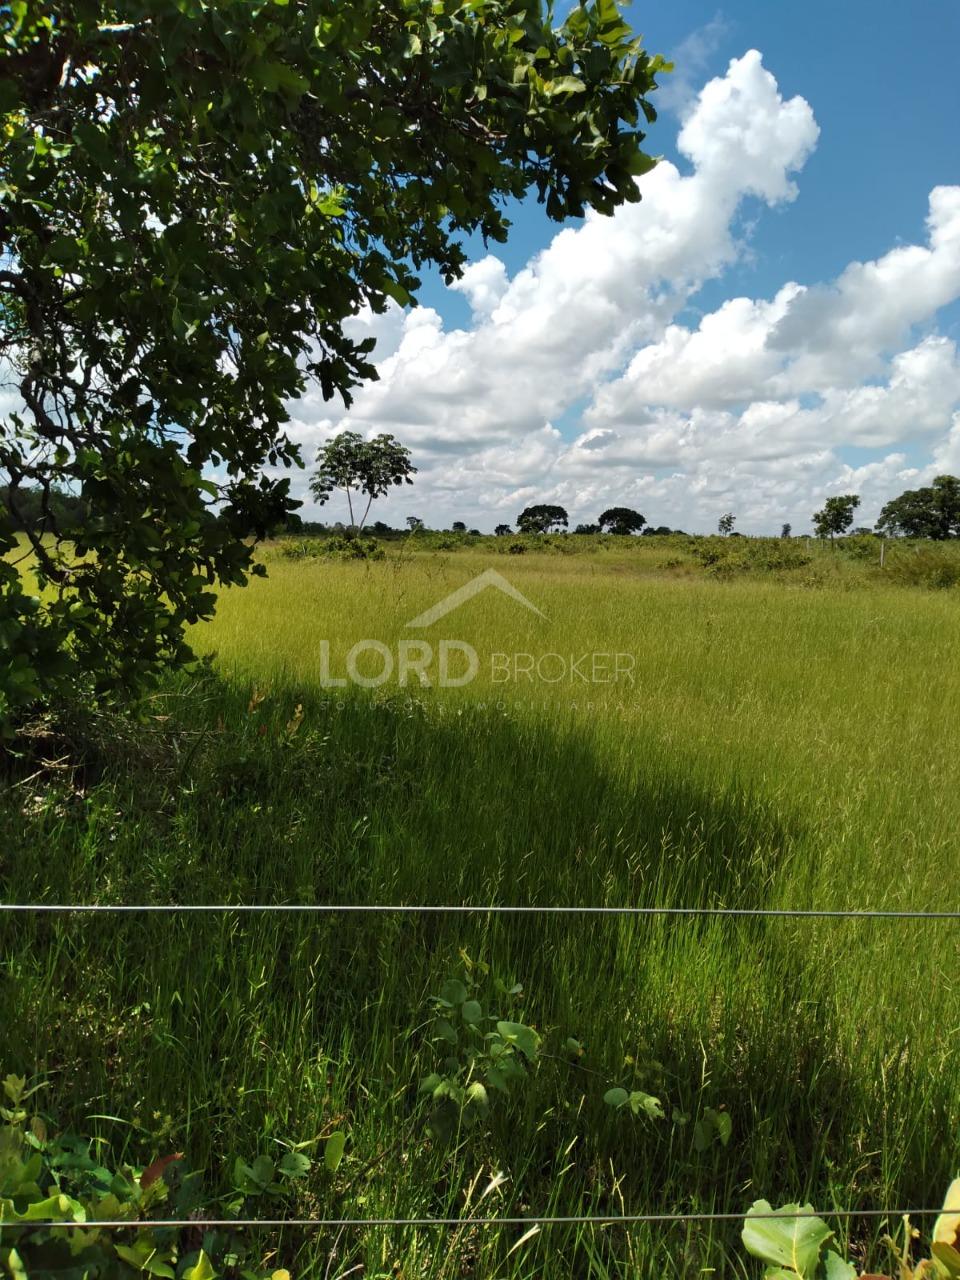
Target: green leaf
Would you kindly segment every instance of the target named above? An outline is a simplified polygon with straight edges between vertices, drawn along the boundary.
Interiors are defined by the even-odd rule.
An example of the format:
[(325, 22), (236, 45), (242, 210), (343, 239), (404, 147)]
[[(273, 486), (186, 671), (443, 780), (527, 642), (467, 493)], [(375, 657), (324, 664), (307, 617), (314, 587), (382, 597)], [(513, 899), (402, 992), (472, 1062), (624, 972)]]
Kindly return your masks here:
[(255, 1183), (262, 1188), (266, 1188), (273, 1180), (275, 1169), (273, 1162), (266, 1156), (258, 1156), (250, 1168), (250, 1175)]
[(824, 1257), (822, 1266), (823, 1280), (857, 1280), (857, 1269), (853, 1264), (843, 1259), (839, 1254), (832, 1250), (828, 1250)]
[(346, 1136), (344, 1132), (338, 1130), (329, 1136), (324, 1146), (324, 1164), (328, 1173), (332, 1174), (336, 1172), (343, 1158), (346, 1142)]
[(468, 994), (465, 985), (461, 982), (457, 980), (448, 980), (442, 986), (440, 995), (442, 999), (453, 1005), (462, 1005), (467, 999)]
[(498, 1021), (496, 1025), (498, 1032), (503, 1039), (517, 1048), (529, 1061), (533, 1061), (539, 1049), (540, 1037), (534, 1029), (523, 1024), (507, 1021)]
[(615, 1108), (619, 1108), (627, 1104), (630, 1096), (627, 1090), (620, 1087), (615, 1087), (608, 1090), (603, 1096), (604, 1103)]
[(786, 1205), (776, 1210), (765, 1200), (758, 1200), (747, 1213), (742, 1232), (743, 1244), (749, 1253), (769, 1264), (785, 1268), (790, 1272), (807, 1280), (813, 1280), (818, 1267), (822, 1248), (834, 1235), (824, 1220), (814, 1216), (813, 1206)]
[(722, 1145), (725, 1146), (729, 1143), (732, 1133), (732, 1118), (728, 1112), (722, 1111), (716, 1111), (712, 1113), (713, 1123), (718, 1137)]
[(586, 86), (584, 82), (575, 76), (567, 75), (545, 82), (544, 87), (547, 94), (552, 97), (562, 93), (582, 93), (586, 91)]
[(642, 1091), (632, 1091), (629, 1096), (629, 1105), (634, 1115), (639, 1115), (641, 1112), (652, 1119), (664, 1118), (664, 1113), (662, 1105), (659, 1099)]
[(280, 1173), (289, 1178), (296, 1178), (301, 1177), (308, 1173), (312, 1164), (309, 1158), (299, 1152), (289, 1151), (281, 1159), (278, 1166)]
[(482, 1020), (483, 1014), (481, 1004), (474, 1000), (470, 1000), (463, 1003), (461, 1011), (464, 1022), (472, 1025), (476, 1025)]
[(950, 1280), (960, 1276), (960, 1253), (948, 1243), (936, 1240), (931, 1247), (932, 1254)]
[(483, 1112), (487, 1111), (489, 1104), (488, 1094), (483, 1084), (478, 1081), (473, 1081), (466, 1090), (466, 1104), (474, 1106)]
[(217, 1274), (214, 1270), (206, 1252), (202, 1249), (196, 1263), (184, 1272), (183, 1280), (214, 1280)]
[(436, 1032), (436, 1038), (455, 1045), (459, 1042), (457, 1032), (450, 1022), (445, 1019), (439, 1019), (436, 1024), (435, 1028)]

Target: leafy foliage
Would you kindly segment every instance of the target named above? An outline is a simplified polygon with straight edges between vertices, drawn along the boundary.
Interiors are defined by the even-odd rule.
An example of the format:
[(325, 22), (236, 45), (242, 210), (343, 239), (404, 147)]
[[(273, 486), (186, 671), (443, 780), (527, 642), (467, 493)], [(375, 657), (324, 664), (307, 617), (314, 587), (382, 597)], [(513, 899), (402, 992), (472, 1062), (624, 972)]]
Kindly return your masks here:
[(567, 528), (568, 516), (566, 511), (562, 506), (547, 504), (538, 504), (524, 509), (517, 518), (516, 522), (519, 533), (545, 533)]
[(723, 536), (729, 536), (733, 532), (736, 518), (733, 513), (726, 513), (720, 517), (718, 524), (718, 532)]
[(616, 507), (605, 510), (599, 517), (598, 523), (601, 530), (608, 531), (614, 534), (626, 535), (640, 532), (646, 522), (645, 517), (639, 513), (631, 509), (623, 507)]
[[(40, 1086), (29, 1089), (24, 1078), (10, 1075), (2, 1082), (6, 1105), (0, 1111), (0, 1223), (22, 1224), (12, 1229), (0, 1227), (0, 1270), (18, 1280), (58, 1275), (66, 1280), (97, 1276), (120, 1277), (146, 1274), (171, 1280), (216, 1280), (224, 1266), (248, 1280), (290, 1280), (288, 1270), (258, 1267), (249, 1234), (224, 1230), (185, 1233), (159, 1226), (124, 1232), (114, 1228), (48, 1225), (51, 1221), (73, 1223), (148, 1219), (152, 1216), (186, 1218), (206, 1208), (216, 1216), (256, 1215), (259, 1199), (289, 1200), (295, 1183), (311, 1171), (311, 1160), (291, 1150), (276, 1163), (261, 1155), (249, 1165), (239, 1159), (234, 1164), (233, 1191), (220, 1200), (202, 1202), (194, 1178), (183, 1175), (181, 1153), (169, 1153), (142, 1169), (124, 1164), (115, 1170), (104, 1166), (92, 1142), (69, 1134), (50, 1136), (46, 1122), (27, 1105)], [(344, 1135), (338, 1132), (326, 1140), (325, 1161), (329, 1171), (331, 1142), (342, 1156)]]
[[(310, 490), (317, 502), (322, 506), (335, 490), (342, 490), (347, 497), (351, 526), (362, 530), (374, 498), (384, 496), (392, 486), (413, 483), (411, 477), (418, 469), (410, 462), (410, 451), (390, 434), (384, 432), (368, 442), (357, 432), (343, 431), (322, 447), (317, 454), (318, 468), (310, 482)], [(355, 517), (353, 498), (354, 492), (368, 496), (366, 506), (359, 521)]]
[(860, 506), (860, 496), (852, 494), (828, 496), (822, 509), (812, 516), (815, 534), (819, 537), (832, 539), (847, 532), (852, 525), (855, 511)]
[[(295, 505), (278, 470), (298, 463), (298, 449), (285, 433), (289, 402), (315, 377), (327, 400), (372, 376), (372, 340), (347, 337), (343, 323), (362, 309), (412, 301), (425, 264), (454, 279), (466, 262), (461, 233), (502, 241), (508, 229), (504, 203), (534, 187), (550, 218), (581, 216), (588, 206), (605, 213), (641, 197), (636, 178), (653, 167), (639, 124), (656, 119), (649, 97), (663, 60), (648, 57), (611, 0), (577, 4), (555, 31), (547, 7), (504, 0), (425, 5), (418, 0), (280, 0), (250, 5), (209, 0), (19, 1), (0, 7), (0, 315), (0, 359), (23, 404), (0, 425), (0, 474), (10, 482), (0, 522), (0, 723), (9, 726), (19, 709), (75, 689), (101, 700), (142, 689), (165, 665), (185, 660), (184, 628), (213, 611), (217, 583), (240, 584), (257, 571), (250, 542), (281, 523)], [(39, 592), (6, 559), (16, 526), (26, 527)], [(84, 520), (54, 513), (58, 485), (82, 499)], [(41, 521), (25, 520), (19, 497), (27, 487), (41, 490)]]
[[(860, 1273), (853, 1263), (843, 1258), (830, 1227), (816, 1215), (812, 1205), (789, 1204), (774, 1210), (766, 1200), (758, 1200), (749, 1210), (742, 1231), (742, 1241), (748, 1252), (765, 1262), (764, 1280), (856, 1280)], [(908, 1221), (904, 1221), (902, 1245), (890, 1237), (884, 1238), (894, 1265), (892, 1277), (863, 1273), (863, 1280), (954, 1280), (960, 1276), (960, 1179), (956, 1179), (948, 1189), (942, 1212), (934, 1225), (930, 1256), (912, 1264), (910, 1255), (917, 1233), (912, 1231)]]
[(877, 524), (878, 531), (894, 536), (905, 536), (938, 540), (960, 537), (960, 479), (950, 475), (941, 475), (934, 478), (931, 486), (906, 491), (897, 498), (890, 501), (882, 509)]
[[(439, 995), (432, 997), (434, 1015), (430, 1039), (444, 1050), (445, 1056), (438, 1070), (432, 1072), (420, 1083), (420, 1092), (427, 1096), (430, 1106), (428, 1125), (434, 1135), (445, 1139), (451, 1137), (461, 1128), (471, 1128), (488, 1115), (493, 1097), (508, 1094), (513, 1086), (526, 1079), (529, 1069), (537, 1063), (541, 1040), (535, 1029), (519, 1021), (486, 1013), (483, 1006), (463, 981), (452, 979), (444, 983)], [(508, 988), (498, 983), (500, 994), (511, 1004), (523, 994), (520, 984)]]

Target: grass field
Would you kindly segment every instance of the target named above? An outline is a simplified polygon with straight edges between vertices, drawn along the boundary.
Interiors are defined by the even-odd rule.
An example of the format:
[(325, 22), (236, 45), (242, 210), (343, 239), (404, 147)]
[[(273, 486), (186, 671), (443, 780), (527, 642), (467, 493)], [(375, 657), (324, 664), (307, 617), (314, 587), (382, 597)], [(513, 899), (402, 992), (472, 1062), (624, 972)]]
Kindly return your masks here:
[[(270, 577), (222, 597), (217, 617), (192, 637), (213, 664), (163, 690), (145, 727), (104, 726), (102, 761), (17, 783), (3, 801), (2, 896), (26, 900), (458, 903), (956, 909), (960, 799), (960, 593), (887, 585), (872, 568), (825, 553), (797, 574), (709, 577), (665, 547), (589, 554), (501, 556), (492, 545), (343, 564), (266, 552)], [(820, 1209), (937, 1204), (960, 1163), (960, 931), (954, 923), (753, 918), (341, 917), (2, 919), (2, 1069), (49, 1076), (48, 1110), (144, 1161), (175, 1148), (216, 1182), (231, 1160), (346, 1131), (347, 1155), (335, 1178), (312, 1175), (303, 1182), (298, 1211), (338, 1216), (560, 1215), (745, 1209), (753, 1199), (811, 1199)], [(278, 1247), (296, 1275), (440, 1277), (659, 1277), (745, 1274), (734, 1224), (689, 1227), (375, 1228), (284, 1235)], [(534, 1025), (543, 1039), (537, 1065), (477, 1123), (443, 1140), (428, 1133), (420, 1084), (447, 1056), (428, 999), (449, 979), (465, 980), (489, 1013)], [(464, 641), (478, 653), (478, 676), (463, 687), (428, 686), (322, 687), (321, 641), (337, 679), (355, 642), (376, 639), (394, 658), (409, 637)], [(406, 623), (489, 567), (498, 570), (546, 616), (490, 589), (421, 632)], [(631, 655), (633, 681), (586, 682), (568, 668), (579, 655)], [(614, 1085), (661, 1098), (664, 1119), (613, 1111), (602, 1096)], [(731, 1117), (730, 1142), (696, 1143), (707, 1109)], [(499, 679), (528, 653), (550, 679)], [(853, 1242), (868, 1251), (883, 1229), (851, 1224)], [(358, 670), (374, 676), (384, 658), (367, 653)]]

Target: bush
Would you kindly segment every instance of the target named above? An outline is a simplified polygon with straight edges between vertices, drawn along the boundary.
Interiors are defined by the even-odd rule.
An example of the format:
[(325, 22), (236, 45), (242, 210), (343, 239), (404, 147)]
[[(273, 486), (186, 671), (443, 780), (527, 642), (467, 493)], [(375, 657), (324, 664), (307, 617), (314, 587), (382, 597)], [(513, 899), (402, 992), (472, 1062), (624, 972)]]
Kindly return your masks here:
[[(189, 1280), (209, 1280), (225, 1269), (253, 1280), (290, 1280), (289, 1271), (260, 1263), (257, 1239), (246, 1232), (223, 1229), (202, 1233), (189, 1228), (180, 1235), (174, 1228), (146, 1227), (131, 1231), (44, 1225), (44, 1219), (65, 1222), (160, 1218), (276, 1216), (284, 1202), (293, 1201), (296, 1183), (311, 1171), (312, 1161), (291, 1148), (276, 1161), (262, 1154), (249, 1164), (238, 1158), (229, 1174), (230, 1189), (224, 1196), (208, 1197), (200, 1191), (195, 1176), (184, 1177), (182, 1153), (168, 1152), (144, 1168), (125, 1163), (110, 1169), (102, 1149), (89, 1139), (67, 1133), (52, 1135), (46, 1119), (33, 1112), (31, 1100), (41, 1086), (28, 1089), (26, 1079), (9, 1074), (2, 1083), (3, 1122), (0, 1126), (0, 1222), (25, 1224), (12, 1231), (0, 1227), (0, 1271), (22, 1280), (41, 1276), (130, 1277), (146, 1274)], [(343, 1150), (343, 1132), (330, 1136), (323, 1160), (328, 1172), (335, 1172)]]
[(381, 544), (374, 539), (348, 535), (335, 535), (328, 538), (308, 538), (283, 541), (281, 548), (281, 554), (288, 558), (295, 559), (325, 558), (344, 560), (360, 560), (371, 561), (384, 559), (385, 553)]
[(914, 546), (889, 548), (883, 573), (886, 579), (899, 585), (921, 587), (929, 589), (950, 589), (960, 584), (960, 556), (948, 549), (921, 543)]

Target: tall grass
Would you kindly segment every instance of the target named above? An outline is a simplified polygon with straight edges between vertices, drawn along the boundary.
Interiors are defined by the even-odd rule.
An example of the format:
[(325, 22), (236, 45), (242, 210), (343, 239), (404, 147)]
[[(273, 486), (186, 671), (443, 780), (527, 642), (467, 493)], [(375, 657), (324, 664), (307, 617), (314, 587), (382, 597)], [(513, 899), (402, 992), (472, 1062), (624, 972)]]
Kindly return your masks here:
[[(629, 554), (500, 556), (474, 549), (345, 565), (270, 557), (270, 577), (223, 597), (216, 619), (193, 636), (214, 667), (164, 691), (147, 726), (110, 740), (83, 772), (49, 774), (8, 791), (0, 868), (4, 895), (23, 900), (604, 904), (956, 909), (960, 686), (956, 662), (960, 601), (950, 592), (693, 578), (678, 565), (650, 575)], [(50, 1110), (145, 1158), (174, 1146), (217, 1173), (229, 1158), (347, 1128), (350, 1143), (339, 1181), (311, 1181), (302, 1208), (312, 1213), (370, 1216), (740, 1210), (755, 1198), (812, 1198), (819, 1208), (935, 1204), (958, 1159), (957, 977), (960, 930), (951, 923), (699, 919), (401, 917), (0, 920), (0, 1008), (7, 1069), (50, 1074)], [(369, 1275), (516, 1277), (736, 1274), (735, 1232), (721, 1227), (569, 1227), (549, 1227), (518, 1244), (524, 1228), (393, 1229), (289, 1236), (279, 1245), (299, 1275), (338, 1276), (363, 1263)], [(519, 1014), (540, 1029), (548, 1057), (486, 1124), (447, 1148), (425, 1134), (416, 1085), (444, 1056), (430, 1037), (428, 997), (449, 977), (467, 974), (493, 1009), (508, 1005), (493, 980), (524, 986)], [(356, 641), (419, 637), (465, 640), (481, 657), (478, 679), (463, 688), (320, 688), (320, 640), (328, 640), (333, 676)], [(492, 653), (632, 653), (634, 683), (494, 681)], [(422, 634), (406, 622), (490, 566), (505, 574), (545, 618), (490, 589)], [(691, 1122), (624, 1120), (601, 1101), (613, 1084), (654, 1092)], [(732, 1114), (731, 1144), (696, 1151), (692, 1123), (710, 1106)], [(575, 1062), (561, 1048), (571, 1035), (586, 1049)]]

